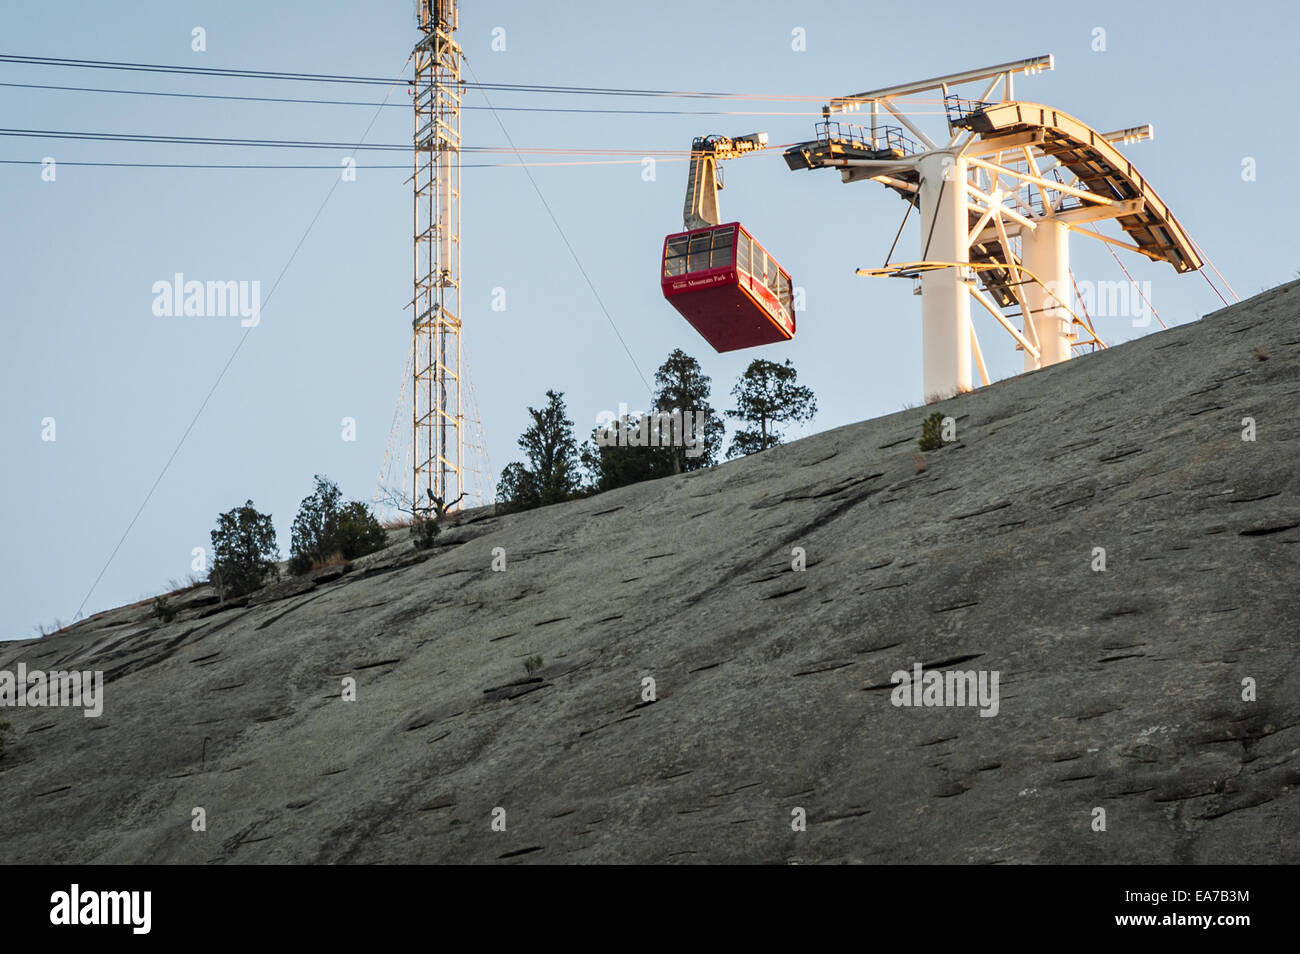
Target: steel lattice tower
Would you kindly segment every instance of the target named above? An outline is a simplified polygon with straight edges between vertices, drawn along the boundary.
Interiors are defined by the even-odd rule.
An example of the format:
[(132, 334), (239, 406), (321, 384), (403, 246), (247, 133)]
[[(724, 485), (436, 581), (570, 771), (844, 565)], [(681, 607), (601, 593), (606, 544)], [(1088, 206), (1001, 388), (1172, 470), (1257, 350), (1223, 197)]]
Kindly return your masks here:
[(420, 0), (419, 13), (422, 38), (414, 50), (414, 183), (413, 420), (411, 443), (414, 509), (427, 512), (435, 497), (449, 507), (464, 493), (463, 450), (464, 440), (461, 383), (461, 230), (460, 111), (462, 95), (462, 51), (453, 37), (459, 21), (456, 0)]

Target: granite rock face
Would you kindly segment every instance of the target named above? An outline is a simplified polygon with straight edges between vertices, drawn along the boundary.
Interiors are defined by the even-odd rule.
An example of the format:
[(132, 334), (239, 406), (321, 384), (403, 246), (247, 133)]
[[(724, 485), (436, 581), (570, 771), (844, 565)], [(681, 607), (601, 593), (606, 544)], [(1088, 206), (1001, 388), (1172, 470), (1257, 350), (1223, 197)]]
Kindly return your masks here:
[[(0, 667), (103, 670), (104, 715), (65, 709), (0, 709), (15, 731), (0, 767), (0, 858), (7, 862), (562, 862), (1179, 863), (1295, 861), (1300, 833), (1300, 653), (1300, 283), (1291, 283), (1199, 321), (937, 404), (829, 431), (746, 459), (525, 514), (470, 513), (423, 552), (398, 532), (387, 549), (338, 570), (268, 588), (239, 605), (219, 605), (205, 586), (175, 600), (181, 612), (164, 625), (146, 603), (100, 614), (44, 639), (0, 644)], [(997, 715), (973, 706), (895, 706), (894, 672), (998, 672)], [(921, 420), (933, 409), (955, 418), (956, 440), (916, 461)], [(193, 809), (205, 809), (207, 831), (192, 831)], [(1242, 440), (1245, 417), (1255, 419), (1256, 440)]]

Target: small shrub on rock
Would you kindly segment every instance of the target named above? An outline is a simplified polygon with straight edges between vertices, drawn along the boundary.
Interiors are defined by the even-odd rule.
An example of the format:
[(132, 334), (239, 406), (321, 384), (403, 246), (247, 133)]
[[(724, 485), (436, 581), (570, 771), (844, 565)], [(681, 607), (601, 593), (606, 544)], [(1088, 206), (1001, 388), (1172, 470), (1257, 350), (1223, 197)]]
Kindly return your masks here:
[(414, 547), (418, 550), (425, 550), (434, 546), (439, 532), (439, 526), (437, 520), (431, 517), (418, 516), (409, 528)]
[(943, 414), (937, 411), (932, 413), (922, 422), (922, 433), (918, 443), (921, 451), (931, 451), (940, 449), (943, 445), (942, 428)]
[(165, 623), (169, 623), (177, 616), (179, 609), (168, 602), (165, 596), (159, 596), (154, 599), (153, 604), (154, 616)]

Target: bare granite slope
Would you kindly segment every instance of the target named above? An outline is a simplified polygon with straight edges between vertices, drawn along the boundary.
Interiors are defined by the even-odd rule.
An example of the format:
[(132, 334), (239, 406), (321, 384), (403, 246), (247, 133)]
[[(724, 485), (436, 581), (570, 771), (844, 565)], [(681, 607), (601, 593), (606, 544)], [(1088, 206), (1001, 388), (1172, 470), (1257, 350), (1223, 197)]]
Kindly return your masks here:
[[(662, 480), (527, 514), (467, 516), (430, 555), (402, 538), (347, 569), (266, 589), (243, 606), (221, 607), (200, 587), (175, 621), (161, 625), (144, 604), (103, 613), (44, 639), (0, 644), (0, 668), (103, 669), (106, 707), (98, 720), (68, 709), (0, 709), (16, 733), (0, 768), (0, 859), (7, 862), (890, 862), (1293, 862), (1300, 836), (1300, 653), (1300, 283), (1291, 283), (1199, 321), (936, 405), (956, 420), (958, 441), (914, 461), (923, 408), (841, 428), (705, 472)], [(891, 674), (919, 663), (929, 669), (998, 671), (999, 709), (893, 706)], [(357, 702), (341, 699), (344, 678), (356, 678)], [(207, 832), (191, 831), (194, 808), (206, 810)], [(1257, 440), (1242, 441), (1244, 417), (1256, 419)], [(1094, 547), (1106, 548), (1106, 571), (1093, 572)], [(521, 662), (535, 654), (545, 662), (531, 679)], [(806, 551), (807, 570), (792, 570), (793, 548)], [(806, 831), (792, 831), (793, 809), (805, 809)], [(644, 678), (654, 678), (657, 701), (643, 702)], [(491, 830), (496, 807), (505, 809), (506, 831)], [(505, 571), (492, 572), (494, 548), (504, 548)], [(1243, 679), (1255, 680), (1256, 701), (1243, 701)], [(1095, 808), (1105, 809), (1106, 831), (1094, 831)]]

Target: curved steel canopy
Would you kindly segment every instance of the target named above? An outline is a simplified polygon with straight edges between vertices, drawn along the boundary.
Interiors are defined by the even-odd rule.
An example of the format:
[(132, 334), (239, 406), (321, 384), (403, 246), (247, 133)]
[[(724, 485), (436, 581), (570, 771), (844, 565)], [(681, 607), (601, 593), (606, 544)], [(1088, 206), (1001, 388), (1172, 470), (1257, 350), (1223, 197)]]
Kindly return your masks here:
[(1141, 200), (1129, 214), (1118, 216), (1116, 220), (1132, 239), (1137, 249), (1153, 260), (1169, 262), (1180, 273), (1200, 269), (1203, 263), (1183, 228), (1147, 181), (1105, 136), (1069, 114), (1040, 104), (1014, 101), (988, 104), (954, 122), (953, 126), (963, 126), (978, 134), (979, 141), (986, 142), (1019, 134), (1027, 135), (1031, 144), (1069, 170), (1089, 192), (1113, 202)]

